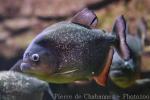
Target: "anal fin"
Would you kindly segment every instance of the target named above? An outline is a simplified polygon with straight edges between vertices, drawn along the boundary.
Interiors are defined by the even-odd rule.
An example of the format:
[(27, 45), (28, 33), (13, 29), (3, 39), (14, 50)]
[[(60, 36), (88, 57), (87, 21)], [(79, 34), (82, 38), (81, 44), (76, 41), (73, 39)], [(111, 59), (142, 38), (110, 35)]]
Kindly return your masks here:
[(108, 55), (107, 60), (106, 62), (103, 70), (98, 76), (94, 76), (94, 81), (95, 79), (96, 83), (102, 86), (105, 86), (107, 82), (108, 78), (108, 74), (109, 74), (110, 67), (112, 63), (113, 56), (114, 50), (111, 48)]

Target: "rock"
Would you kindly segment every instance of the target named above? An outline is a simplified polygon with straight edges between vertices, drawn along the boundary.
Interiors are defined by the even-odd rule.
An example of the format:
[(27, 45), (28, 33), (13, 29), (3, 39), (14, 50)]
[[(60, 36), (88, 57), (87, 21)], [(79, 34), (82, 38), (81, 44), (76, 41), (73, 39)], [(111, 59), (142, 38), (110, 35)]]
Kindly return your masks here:
[(18, 33), (19, 34), (25, 32), (29, 30), (31, 26), (31, 23), (29, 19), (21, 18), (17, 18), (15, 19), (10, 19), (5, 21), (4, 24), (4, 28), (12, 33), (13, 33), (13, 35), (17, 34)]
[(82, 9), (83, 8), (87, 5), (99, 2), (104, 0), (73, 0), (75, 1), (69, 0), (37, 0), (5, 0), (1, 0), (0, 3), (0, 16), (9, 17), (9, 18), (21, 16), (27, 17), (34, 16), (50, 16), (54, 17), (61, 16), (67, 16)]
[(50, 16), (54, 17), (55, 15), (55, 17), (60, 16), (69, 16), (84, 8), (84, 6), (85, 8), (87, 4), (90, 4), (95, 3), (100, 1), (98, 0), (41, 0), (43, 1), (39, 0), (33, 0), (35, 1), (34, 4), (34, 12), (35, 16)]
[(8, 0), (0, 0), (0, 15), (4, 17), (8, 17), (6, 18), (11, 17), (15, 17), (19, 15), (20, 13), (20, 8), (21, 8), (23, 4), (22, 0), (10, 0), (12, 1)]
[(5, 30), (0, 28), (0, 44), (3, 43), (5, 43), (9, 36), (9, 32)]
[(36, 79), (37, 78), (30, 77), (17, 72), (9, 71), (4, 71), (0, 72), (0, 100), (42, 100), (43, 96), (43, 92), (47, 90), (48, 90), (48, 83), (44, 82), (44, 81)]

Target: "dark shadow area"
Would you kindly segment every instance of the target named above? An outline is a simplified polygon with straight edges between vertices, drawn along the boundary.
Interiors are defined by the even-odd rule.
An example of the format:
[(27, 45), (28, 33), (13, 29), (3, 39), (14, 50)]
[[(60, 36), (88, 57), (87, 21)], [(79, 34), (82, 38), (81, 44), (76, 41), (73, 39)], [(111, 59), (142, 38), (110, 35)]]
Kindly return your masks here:
[(24, 50), (19, 50), (17, 55), (16, 56), (9, 59), (2, 56), (0, 56), (0, 70), (8, 70), (20, 59), (22, 59), (22, 57)]
[[(113, 3), (119, 2), (121, 0), (101, 0), (103, 1), (99, 0), (101, 1), (94, 4), (91, 4), (87, 5), (87, 9), (88, 8), (91, 10), (96, 10), (101, 9)], [(125, 1), (126, 1), (127, 0), (125, 0)]]

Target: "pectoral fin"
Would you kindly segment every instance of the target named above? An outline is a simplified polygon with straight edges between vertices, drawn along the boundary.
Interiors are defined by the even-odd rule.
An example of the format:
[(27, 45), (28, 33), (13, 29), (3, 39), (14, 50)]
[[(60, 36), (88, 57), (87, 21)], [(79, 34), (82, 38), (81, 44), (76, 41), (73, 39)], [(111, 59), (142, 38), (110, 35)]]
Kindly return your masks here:
[(94, 79), (97, 83), (98, 84), (102, 86), (105, 86), (107, 82), (108, 78), (108, 76), (110, 68), (112, 62), (113, 54), (114, 53), (113, 49), (110, 49), (107, 59), (106, 63), (103, 70), (98, 76), (94, 76)]

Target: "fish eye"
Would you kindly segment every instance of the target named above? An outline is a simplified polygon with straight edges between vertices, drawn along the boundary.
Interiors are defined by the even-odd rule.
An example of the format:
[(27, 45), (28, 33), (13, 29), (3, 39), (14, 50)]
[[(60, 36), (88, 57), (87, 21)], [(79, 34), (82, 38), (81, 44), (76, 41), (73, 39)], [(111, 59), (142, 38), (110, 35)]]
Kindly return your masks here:
[(38, 54), (34, 54), (31, 56), (31, 60), (34, 61), (39, 61), (39, 57), (40, 58)]

